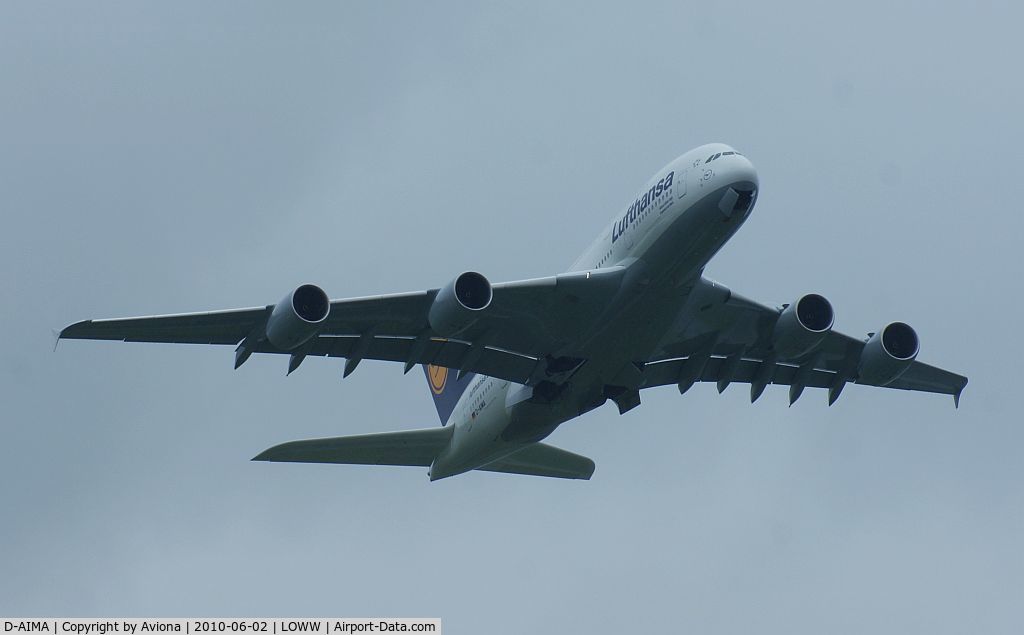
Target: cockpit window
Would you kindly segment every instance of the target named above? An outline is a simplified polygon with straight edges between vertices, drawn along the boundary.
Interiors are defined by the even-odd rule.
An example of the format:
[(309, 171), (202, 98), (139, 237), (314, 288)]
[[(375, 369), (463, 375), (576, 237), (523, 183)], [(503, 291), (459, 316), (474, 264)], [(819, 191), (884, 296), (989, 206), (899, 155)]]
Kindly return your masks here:
[(733, 155), (742, 156), (741, 153), (733, 151), (729, 151), (727, 152), (717, 153), (708, 157), (705, 162), (705, 164), (709, 163), (713, 161), (722, 156), (726, 156)]

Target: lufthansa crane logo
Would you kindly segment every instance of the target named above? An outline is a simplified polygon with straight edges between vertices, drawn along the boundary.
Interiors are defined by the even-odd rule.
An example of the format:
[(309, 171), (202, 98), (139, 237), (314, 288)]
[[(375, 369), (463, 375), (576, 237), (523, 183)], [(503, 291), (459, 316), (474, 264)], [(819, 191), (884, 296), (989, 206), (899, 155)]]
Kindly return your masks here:
[(448, 373), (448, 368), (432, 365), (427, 366), (429, 380), (432, 391), (436, 394), (440, 395), (445, 389)]

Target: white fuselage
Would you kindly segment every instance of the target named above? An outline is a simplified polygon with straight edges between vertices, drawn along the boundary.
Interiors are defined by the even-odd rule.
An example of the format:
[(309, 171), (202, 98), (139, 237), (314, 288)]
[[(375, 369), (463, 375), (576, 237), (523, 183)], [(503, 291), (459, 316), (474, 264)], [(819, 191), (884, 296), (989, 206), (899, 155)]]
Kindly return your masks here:
[(757, 197), (758, 177), (750, 161), (725, 144), (709, 144), (687, 152), (659, 170), (572, 265), (569, 271), (584, 271), (616, 266), (628, 267), (623, 289), (598, 323), (582, 328), (576, 350), (585, 350), (587, 362), (575, 372), (567, 386), (552, 399), (529, 399), (529, 388), (490, 376), (476, 376), (453, 411), (450, 422), (453, 427), (450, 445), (433, 462), (429, 476), (434, 480), (478, 468), (546, 437), (560, 424), (604, 403), (606, 385), (638, 389), (634, 360), (649, 358), (670, 329), (686, 318), (684, 308), (693, 290), (707, 290), (712, 284), (700, 278), (706, 264), (747, 218)]

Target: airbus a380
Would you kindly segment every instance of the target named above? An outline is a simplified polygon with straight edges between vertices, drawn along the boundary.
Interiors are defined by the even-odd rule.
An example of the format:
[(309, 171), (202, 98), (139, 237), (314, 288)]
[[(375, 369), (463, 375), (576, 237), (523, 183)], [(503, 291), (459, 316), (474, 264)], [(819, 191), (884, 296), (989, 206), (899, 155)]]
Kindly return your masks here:
[(748, 299), (703, 276), (707, 263), (748, 218), (757, 200), (759, 178), (749, 159), (725, 144), (708, 144), (687, 152), (656, 173), (564, 274), (492, 285), (480, 272), (464, 271), (440, 289), (333, 301), (319, 287), (305, 283), (276, 304), (247, 309), (78, 322), (62, 330), (61, 338), (235, 345), (235, 369), (255, 353), (287, 354), (289, 375), (309, 356), (343, 357), (345, 377), (365, 358), (403, 363), (405, 372), (422, 363), (441, 423), (441, 427), (284, 443), (260, 453), (254, 460), (428, 467), (431, 481), (475, 470), (589, 480), (596, 466), (587, 458), (541, 442), (560, 424), (612, 401), (622, 414), (640, 405), (642, 389), (674, 384), (682, 394), (698, 382), (716, 382), (719, 393), (735, 382), (749, 384), (752, 402), (771, 384), (788, 385), (790, 406), (810, 387), (826, 389), (830, 406), (848, 383), (953, 395), (956, 405), (968, 378), (916, 361), (920, 339), (908, 324), (893, 321), (862, 340), (833, 331), (834, 309), (822, 295), (807, 294), (777, 308)]

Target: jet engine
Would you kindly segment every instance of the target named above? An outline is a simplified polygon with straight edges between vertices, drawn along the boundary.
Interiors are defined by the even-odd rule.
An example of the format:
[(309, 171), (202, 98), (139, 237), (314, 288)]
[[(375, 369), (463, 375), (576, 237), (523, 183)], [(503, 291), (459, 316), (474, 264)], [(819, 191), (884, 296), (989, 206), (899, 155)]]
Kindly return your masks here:
[(294, 350), (316, 335), (319, 326), (328, 316), (330, 309), (330, 302), (325, 292), (316, 285), (305, 284), (290, 292), (274, 306), (265, 328), (267, 340), (276, 347), (283, 350)]
[(462, 273), (451, 282), (439, 290), (428, 312), (428, 320), (433, 330), (444, 336), (453, 336), (470, 327), (490, 304), (493, 296), (491, 284), (482, 274), (470, 271)]
[(781, 359), (793, 359), (798, 358), (809, 352), (819, 345), (831, 330), (834, 322), (833, 308), (826, 298), (817, 294), (807, 294), (785, 308), (780, 315), (775, 326), (773, 336), (773, 347)]
[(898, 378), (913, 362), (919, 352), (919, 340), (915, 331), (904, 322), (893, 322), (884, 327), (881, 331), (873, 334), (863, 348), (859, 364), (859, 382), (868, 384), (884, 386)]

